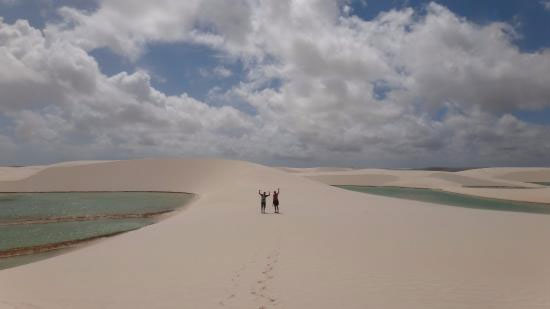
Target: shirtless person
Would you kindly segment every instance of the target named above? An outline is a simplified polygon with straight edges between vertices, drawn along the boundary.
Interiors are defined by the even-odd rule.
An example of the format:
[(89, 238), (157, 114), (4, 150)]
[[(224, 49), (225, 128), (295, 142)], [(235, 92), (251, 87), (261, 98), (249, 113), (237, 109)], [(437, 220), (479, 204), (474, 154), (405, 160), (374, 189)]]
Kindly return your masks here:
[(273, 193), (273, 205), (275, 209), (275, 213), (279, 213), (279, 203), (278, 196), (280, 192), (280, 188), (278, 188), (276, 192), (275, 190)]
[(264, 191), (262, 194), (260, 191), (260, 189), (258, 192), (261, 198), (261, 213), (265, 213), (266, 203), (266, 199), (269, 195), (270, 197), (270, 192), (269, 194)]

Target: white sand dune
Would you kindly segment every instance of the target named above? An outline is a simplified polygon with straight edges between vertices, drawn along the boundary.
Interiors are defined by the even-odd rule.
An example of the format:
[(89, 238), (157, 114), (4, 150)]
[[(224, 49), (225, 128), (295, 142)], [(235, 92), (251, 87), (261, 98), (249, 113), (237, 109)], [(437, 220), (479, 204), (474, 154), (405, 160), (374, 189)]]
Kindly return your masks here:
[(0, 181), (14, 181), (30, 177), (31, 176), (48, 167), (46, 166), (28, 166), (23, 167), (0, 167)]
[(294, 173), (309, 173), (330, 172), (335, 172), (350, 171), (354, 170), (352, 168), (332, 167), (324, 167), (304, 168), (280, 167), (279, 167), (279, 169), (287, 172)]
[(8, 167), (0, 166), (0, 181), (14, 181), (24, 179), (29, 177), (47, 168), (56, 167), (63, 167), (83, 165), (99, 163), (104, 162), (112, 162), (110, 161), (95, 161), (89, 160), (87, 161), (72, 161), (62, 162), (50, 165), (25, 166), (15, 167)]
[[(381, 197), (338, 189), (293, 173), (244, 162), (216, 160), (133, 160), (46, 168), (24, 179), (0, 182), (0, 191), (115, 191), (120, 190), (175, 191), (196, 193), (199, 197), (187, 209), (157, 224), (99, 242), (54, 258), (15, 268), (0, 271), (0, 308), (357, 308), (504, 308), (550, 308), (550, 245), (550, 216), (437, 206), (432, 204)], [(379, 182), (414, 184), (416, 178), (420, 184), (461, 188), (456, 179), (444, 179), (418, 171), (415, 177), (400, 171), (375, 170), (371, 175), (364, 171), (333, 171), (338, 176), (367, 174), (363, 179), (395, 176)], [(281, 215), (259, 215), (258, 189), (272, 190), (281, 187)], [(459, 182), (478, 176), (467, 174)]]
[(485, 169), (479, 169), (462, 172), (468, 174), (475, 176), (482, 174), (490, 175), (492, 177), (510, 180), (514, 181), (529, 182), (550, 182), (550, 168), (489, 168)]

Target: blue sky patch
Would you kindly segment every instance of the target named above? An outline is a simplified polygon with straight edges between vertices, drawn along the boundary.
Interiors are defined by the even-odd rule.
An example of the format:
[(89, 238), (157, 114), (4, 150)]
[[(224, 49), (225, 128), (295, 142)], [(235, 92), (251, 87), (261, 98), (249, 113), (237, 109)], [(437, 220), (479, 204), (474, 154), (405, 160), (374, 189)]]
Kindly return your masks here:
[(550, 108), (548, 107), (541, 110), (519, 110), (512, 113), (514, 116), (521, 120), (529, 123), (533, 123), (543, 125), (550, 125)]
[(125, 58), (115, 53), (108, 48), (104, 47), (90, 51), (89, 54), (94, 57), (97, 62), (102, 73), (108, 76), (116, 75), (121, 72), (126, 72), (130, 74), (135, 72), (136, 66)]
[(383, 80), (378, 80), (372, 83), (373, 87), (373, 98), (377, 100), (385, 100), (389, 92), (391, 92), (393, 88), (391, 87), (387, 81)]
[(42, 29), (45, 27), (46, 23), (58, 20), (57, 8), (58, 9), (64, 6), (71, 7), (90, 12), (95, 11), (98, 7), (98, 0), (25, 0), (21, 1), (16, 1), (13, 3), (2, 3), (0, 0), (0, 16), (8, 23), (13, 23), (19, 19), (25, 19), (29, 21), (30, 25), (35, 28)]
[(134, 63), (106, 48), (100, 48), (89, 52), (97, 61), (102, 72), (109, 76), (125, 71), (131, 74), (140, 68), (150, 74), (152, 86), (168, 95), (180, 95), (185, 92), (190, 96), (199, 100), (206, 100), (210, 90), (217, 86), (216, 91), (228, 90), (245, 78), (244, 68), (240, 61), (225, 58), (216, 51), (208, 47), (183, 43), (161, 43), (148, 46), (146, 52)]
[[(478, 24), (487, 24), (495, 21), (508, 23), (515, 26), (520, 36), (516, 43), (522, 51), (535, 51), (550, 47), (550, 36), (546, 29), (550, 29), (550, 11), (545, 10), (540, 0), (441, 0), (435, 2), (448, 8), (454, 13)], [(357, 0), (352, 2), (353, 14), (366, 20), (370, 20), (378, 16), (381, 12), (408, 7), (414, 8), (417, 12), (424, 10), (431, 1), (423, 0), (373, 0), (367, 1), (365, 6), (364, 1)]]

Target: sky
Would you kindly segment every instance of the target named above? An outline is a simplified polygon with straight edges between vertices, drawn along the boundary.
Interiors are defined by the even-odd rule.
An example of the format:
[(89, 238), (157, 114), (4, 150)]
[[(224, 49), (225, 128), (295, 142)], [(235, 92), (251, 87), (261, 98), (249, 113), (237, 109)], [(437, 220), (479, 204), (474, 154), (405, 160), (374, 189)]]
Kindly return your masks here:
[(433, 1), (411, 0), (233, 0), (142, 1), (120, 0), (0, 0), (0, 165), (43, 164), (69, 160), (120, 159), (160, 157), (206, 157), (246, 160), (268, 165), (415, 168), (433, 166), (469, 167), (484, 166), (550, 166), (550, 33), (550, 0), (457, 0)]

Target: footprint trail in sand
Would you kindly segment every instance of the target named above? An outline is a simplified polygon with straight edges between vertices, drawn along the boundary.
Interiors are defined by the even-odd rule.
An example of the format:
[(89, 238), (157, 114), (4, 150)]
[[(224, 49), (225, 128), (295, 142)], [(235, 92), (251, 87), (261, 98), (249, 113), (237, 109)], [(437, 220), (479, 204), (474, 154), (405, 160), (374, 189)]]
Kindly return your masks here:
[(269, 254), (265, 260), (265, 265), (258, 280), (257, 279), (254, 286), (251, 290), (250, 293), (255, 296), (257, 301), (261, 303), (258, 308), (261, 309), (268, 308), (271, 306), (276, 306), (278, 302), (277, 298), (273, 294), (273, 292), (270, 288), (270, 284), (274, 277), (274, 271), (277, 264), (279, 256), (279, 252), (275, 250), (270, 254)]
[[(241, 267), (234, 273), (231, 279), (231, 284), (225, 297), (217, 303), (222, 307), (229, 308), (238, 308), (238, 304), (245, 298), (252, 297), (253, 303), (256, 304), (253, 308), (265, 309), (277, 306), (280, 302), (273, 291), (271, 285), (279, 258), (279, 251), (274, 249), (271, 253), (258, 260), (253, 260), (248, 264)], [(242, 290), (246, 286), (250, 286), (248, 292)]]

